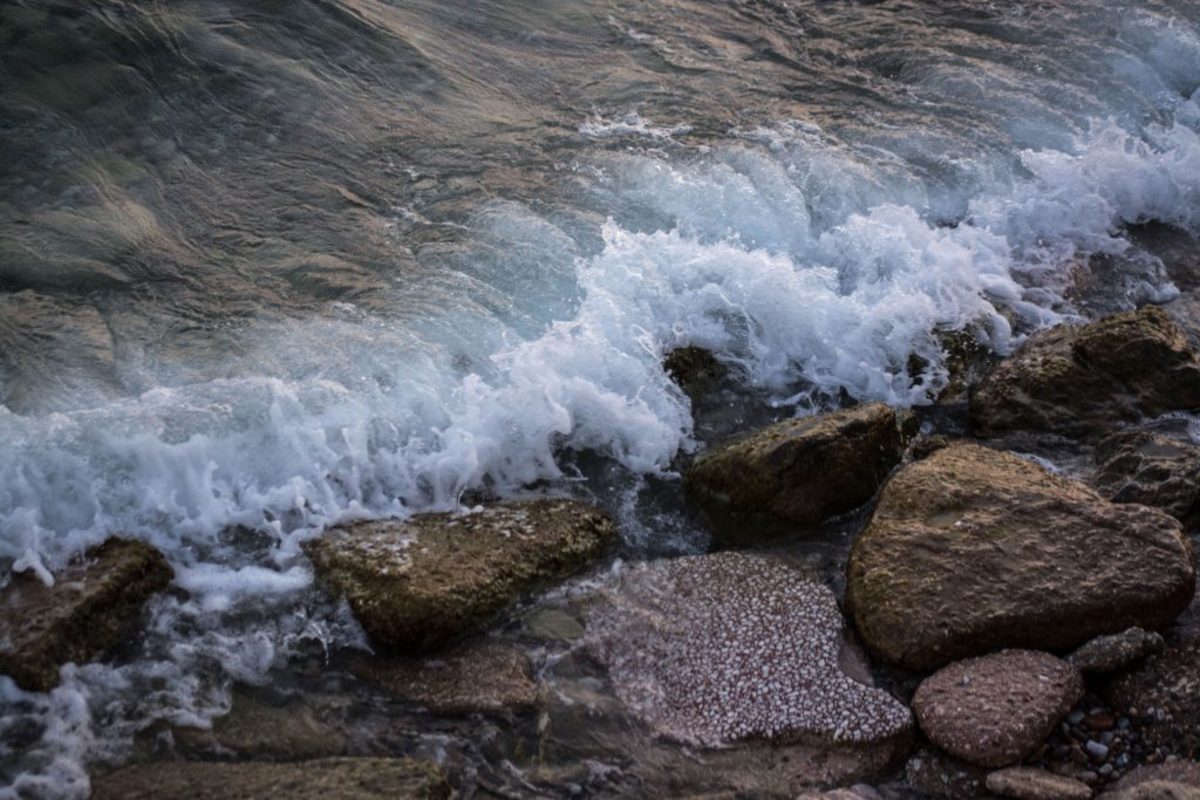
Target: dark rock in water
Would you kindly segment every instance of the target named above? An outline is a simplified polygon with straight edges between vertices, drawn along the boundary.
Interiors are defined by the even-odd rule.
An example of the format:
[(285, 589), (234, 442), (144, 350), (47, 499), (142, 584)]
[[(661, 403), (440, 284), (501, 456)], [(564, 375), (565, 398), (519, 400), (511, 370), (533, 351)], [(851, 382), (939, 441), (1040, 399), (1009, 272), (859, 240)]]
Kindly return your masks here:
[(286, 798), (290, 800), (374, 800), (381, 797), (445, 800), (451, 797), (451, 788), (438, 768), (434, 764), (406, 759), (379, 758), (335, 758), (288, 763), (219, 763), (187, 762), (147, 763), (127, 767), (94, 780), (92, 800), (259, 800), (263, 798)]
[(1010, 767), (990, 773), (986, 780), (986, 785), (989, 790), (1002, 797), (1013, 798), (1017, 800), (1089, 800), (1093, 795), (1092, 789), (1083, 782), (1040, 769), (1024, 767)]
[(1120, 633), (1097, 637), (1087, 642), (1068, 656), (1066, 660), (1084, 672), (1104, 673), (1118, 671), (1154, 653), (1160, 652), (1164, 646), (1164, 639), (1159, 633), (1134, 627)]
[(686, 395), (695, 400), (718, 384), (725, 376), (728, 370), (707, 349), (693, 346), (685, 346), (669, 351), (663, 361), (664, 369)]
[(966, 800), (970, 798), (989, 798), (993, 796), (986, 788), (987, 769), (959, 760), (946, 753), (928, 747), (921, 750), (908, 761), (905, 770), (905, 778), (908, 784), (923, 795), (941, 800)]
[(1161, 308), (1149, 306), (1080, 326), (1065, 325), (1033, 335), (1012, 357), (1000, 363), (979, 385), (970, 400), (970, 421), (977, 436), (992, 437), (1020, 430), (1041, 431), (1070, 436), (1092, 436), (1110, 431), (1114, 426), (1171, 411), (1200, 408), (1200, 361), (1181, 330)]
[(1200, 287), (1200, 240), (1184, 230), (1159, 222), (1148, 222), (1127, 227), (1127, 232), (1134, 243), (1161, 259), (1170, 279), (1181, 291), (1189, 291)]
[(1106, 438), (1096, 448), (1097, 471), (1094, 484), (1100, 492), (1116, 502), (1141, 504), (1159, 508), (1182, 520), (1193, 520), (1200, 509), (1200, 448), (1185, 436), (1174, 437), (1153, 429), (1124, 430)]
[(869, 501), (887, 475), (901, 459), (908, 436), (895, 410), (876, 402), (826, 414), (780, 422), (703, 454), (692, 466), (686, 477), (686, 489), (714, 519), (717, 537), (734, 541), (754, 536), (739, 518), (765, 513), (799, 526), (813, 526), (828, 518), (854, 509)]
[(1063, 651), (1098, 635), (1117, 632), (1133, 626), (1162, 628), (1188, 606), (1196, 587), (1193, 550), (1176, 519), (1147, 507), (1112, 504), (1081, 483), (1054, 476), (1028, 460), (973, 444), (955, 443), (903, 468), (885, 485), (870, 523), (852, 547), (848, 565), (847, 606), (866, 645), (885, 660), (914, 669), (931, 669), (949, 661), (1010, 646)]
[(387, 651), (411, 655), (433, 652), (459, 636), (484, 628), (495, 616), (528, 593), (581, 570), (615, 543), (618, 532), (605, 513), (585, 504), (565, 499), (538, 499), (497, 504), (477, 512), (418, 515), (409, 520), (367, 522), (334, 529), (304, 546), (320, 578), (335, 594), (344, 595), (374, 645)]
[(482, 643), (470, 645), (437, 658), (393, 660), (377, 658), (363, 658), (354, 665), (354, 672), (363, 678), (378, 684), (394, 694), (438, 713), (461, 714), (525, 710), (533, 706), (537, 697), (537, 687), (532, 677), (528, 658), (516, 647), (496, 643)]
[(845, 646), (843, 621), (832, 591), (799, 569), (768, 557), (728, 552), (648, 563), (630, 568), (610, 595), (610, 603), (598, 605), (587, 625), (593, 647), (607, 666), (618, 697), (653, 730), (675, 740), (713, 747), (748, 741), (797, 742), (893, 753), (911, 737), (912, 717), (908, 710), (888, 693), (853, 678), (866, 672), (847, 665), (854, 653)]
[(232, 756), (239, 759), (273, 761), (293, 761), (340, 756), (346, 754), (348, 742), (345, 732), (330, 723), (330, 708), (319, 705), (319, 698), (290, 696), (282, 702), (268, 702), (244, 690), (237, 690), (229, 713), (213, 722), (211, 729), (175, 728), (172, 733), (177, 751), (190, 758), (213, 759), (226, 759)]
[(169, 586), (174, 573), (158, 549), (134, 540), (112, 539), (86, 553), (81, 563), (73, 565), (56, 576), (54, 586), (48, 587), (30, 574), (17, 574), (0, 595), (0, 673), (10, 675), (20, 687), (30, 691), (49, 691), (59, 682), (59, 667), (67, 662), (85, 663), (119, 643), (135, 625), (145, 602), (154, 594)]
[(1106, 688), (1105, 695), (1114, 708), (1139, 720), (1142, 736), (1147, 744), (1194, 759), (1200, 756), (1200, 637), (1190, 635), (1180, 637), (1168, 636), (1166, 648), (1159, 654), (1150, 656), (1138, 667), (1114, 679)]
[(1050, 654), (1024, 650), (1006, 650), (998, 653), (953, 663), (921, 682), (913, 698), (913, 709), (921, 728), (933, 743), (950, 753), (971, 763), (989, 767), (1001, 767), (1017, 763), (1036, 748), (1083, 694), (1083, 680), (1078, 670)]
[(868, 786), (860, 784), (854, 786), (821, 792), (810, 792), (799, 795), (795, 800), (882, 800), (882, 796), (874, 789)]
[(1137, 767), (1111, 786), (1101, 797), (1107, 800), (1200, 800), (1200, 761), (1181, 761)]

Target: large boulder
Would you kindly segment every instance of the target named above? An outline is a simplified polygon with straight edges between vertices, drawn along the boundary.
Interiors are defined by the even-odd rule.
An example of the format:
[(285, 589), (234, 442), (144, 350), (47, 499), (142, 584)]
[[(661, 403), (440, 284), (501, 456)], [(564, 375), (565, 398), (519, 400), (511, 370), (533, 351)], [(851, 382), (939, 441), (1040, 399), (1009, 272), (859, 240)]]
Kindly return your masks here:
[(628, 569), (606, 603), (596, 606), (587, 627), (593, 647), (607, 666), (618, 698), (649, 727), (664, 737), (701, 746), (718, 747), (740, 742), (805, 743), (896, 752), (896, 744), (906, 744), (913, 726), (910, 711), (886, 692), (875, 687), (844, 638), (844, 624), (833, 592), (798, 568), (767, 557), (729, 552), (648, 563)]
[(18, 685), (29, 691), (50, 691), (59, 681), (59, 667), (66, 662), (85, 663), (119, 643), (136, 624), (145, 602), (154, 594), (169, 586), (174, 573), (159, 550), (134, 540), (112, 539), (84, 554), (83, 559), (55, 576), (54, 585), (48, 586), (28, 573), (16, 574), (0, 594), (0, 673), (11, 676)]
[(780, 422), (711, 450), (697, 459), (687, 474), (685, 485), (690, 495), (715, 519), (718, 538), (737, 539), (746, 526), (723, 524), (730, 515), (772, 515), (798, 527), (813, 526), (830, 517), (847, 512), (866, 503), (902, 457), (907, 437), (895, 410), (875, 402), (825, 414)]
[(1095, 453), (1097, 468), (1093, 483), (1102, 494), (1116, 502), (1135, 503), (1159, 508), (1186, 522), (1193, 522), (1200, 511), (1200, 448), (1190, 439), (1187, 420), (1161, 422), (1152, 427), (1120, 431), (1104, 439), (1097, 445)]
[(305, 547), (319, 578), (335, 593), (344, 596), (375, 647), (400, 654), (424, 654), (443, 647), (458, 636), (478, 630), (527, 593), (581, 570), (616, 542), (616, 527), (604, 513), (590, 506), (568, 499), (537, 499), (496, 504), (479, 511), (462, 514), (447, 513), (418, 515), (410, 519), (360, 523), (327, 531), (322, 538), (310, 541)]
[(331, 758), (291, 763), (233, 763), (165, 762), (132, 765), (94, 780), (92, 800), (177, 800), (182, 797), (197, 800), (259, 800), (263, 798), (287, 798), (291, 800), (373, 800), (382, 797), (428, 800), (448, 800), (453, 792), (441, 771), (433, 764), (406, 759), (385, 758)]
[(1033, 335), (1012, 357), (1000, 363), (977, 387), (970, 400), (970, 419), (975, 434), (990, 438), (1015, 431), (1047, 432), (1067, 436), (1090, 436), (1107, 432), (1115, 426), (1170, 411), (1200, 408), (1200, 362), (1182, 330), (1161, 308), (1150, 306), (1131, 312), (1117, 314), (1086, 325), (1064, 325)]
[(922, 729), (933, 743), (950, 753), (971, 763), (988, 767), (1003, 767), (1017, 763), (1036, 748), (1083, 695), (1084, 687), (1081, 674), (1077, 669), (1049, 654), (1024, 650), (1006, 650), (998, 653), (954, 663), (935, 673), (920, 684), (913, 698), (913, 710)]
[(1055, 476), (1028, 460), (973, 444), (955, 443), (901, 469), (884, 488), (868, 527), (853, 544), (848, 565), (847, 606), (867, 646), (887, 661), (915, 669), (931, 669), (953, 660), (1012, 646), (1055, 651), (1072, 648), (1097, 635), (1119, 632), (1129, 627), (1162, 628), (1188, 606), (1195, 588), (1195, 564), (1191, 545), (1175, 518), (1142, 506), (1112, 504), (1083, 484)]

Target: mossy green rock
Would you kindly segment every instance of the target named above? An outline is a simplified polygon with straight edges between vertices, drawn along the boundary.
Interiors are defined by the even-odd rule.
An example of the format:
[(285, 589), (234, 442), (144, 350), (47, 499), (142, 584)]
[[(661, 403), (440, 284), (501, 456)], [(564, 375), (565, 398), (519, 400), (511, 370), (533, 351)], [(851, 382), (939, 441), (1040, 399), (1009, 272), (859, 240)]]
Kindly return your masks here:
[(566, 499), (540, 499), (497, 504), (469, 514), (423, 514), (406, 521), (393, 520), (361, 523), (333, 529), (305, 546), (321, 581), (337, 594), (344, 595), (375, 647), (398, 654), (420, 654), (435, 651), (460, 636), (484, 628), (495, 616), (528, 593), (579, 571), (609, 548), (617, 538), (615, 526), (604, 513), (586, 504)]
[(136, 624), (146, 600), (169, 585), (174, 576), (171, 568), (159, 550), (141, 542), (114, 538), (87, 552), (80, 563), (74, 564), (55, 576), (54, 586), (47, 586), (31, 574), (16, 574), (0, 596), (0, 673), (11, 676), (18, 685), (29, 691), (48, 691), (59, 683), (59, 667), (67, 662), (86, 663), (120, 642)]
[(973, 444), (955, 442), (900, 470), (884, 488), (869, 525), (853, 545), (848, 565), (847, 606), (866, 645), (885, 661), (915, 669), (930, 669), (958, 659), (1009, 647), (1064, 651), (1099, 635), (1119, 632), (1129, 627), (1160, 628), (1186, 608), (1195, 591), (1196, 569), (1191, 545), (1176, 519), (1145, 506), (1113, 504), (1082, 484), (1056, 476), (1027, 460)]
[(717, 538), (738, 538), (736, 525), (721, 525), (726, 515), (767, 514), (800, 526), (815, 525), (828, 518), (854, 509), (871, 499), (884, 479), (902, 458), (907, 437), (896, 411), (876, 402), (826, 414), (781, 422), (716, 448), (698, 458), (686, 477), (687, 492), (717, 520)]
[(372, 800), (376, 798), (412, 798), (416, 800), (443, 800), (452, 796), (452, 790), (441, 771), (433, 764), (407, 759), (379, 758), (332, 758), (292, 763), (159, 762), (129, 766), (94, 781), (92, 800), (177, 800), (182, 797), (197, 800), (259, 800), (263, 798), (286, 798), (290, 800)]
[(1034, 335), (1012, 357), (1000, 363), (979, 385), (970, 398), (970, 421), (975, 434), (991, 438), (1015, 431), (1047, 432), (1072, 437), (1094, 436), (1110, 431), (1114, 426), (1171, 411), (1200, 408), (1200, 362), (1182, 330), (1161, 308), (1150, 306), (1132, 312), (1120, 313), (1083, 326), (1062, 326)]

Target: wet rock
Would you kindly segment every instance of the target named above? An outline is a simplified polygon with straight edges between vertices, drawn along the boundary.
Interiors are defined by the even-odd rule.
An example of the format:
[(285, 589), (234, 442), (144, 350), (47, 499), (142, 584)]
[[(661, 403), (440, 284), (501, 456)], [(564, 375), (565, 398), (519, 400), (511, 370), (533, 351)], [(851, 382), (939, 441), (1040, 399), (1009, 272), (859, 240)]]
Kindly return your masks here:
[(1200, 788), (1186, 784), (1169, 781), (1147, 781), (1127, 789), (1106, 792), (1100, 796), (1106, 800), (1200, 800)]
[(433, 764), (404, 759), (380, 758), (336, 758), (287, 763), (219, 763), (185, 762), (153, 763), (130, 766), (93, 780), (92, 800), (176, 800), (181, 797), (196, 800), (257, 800), (277, 797), (292, 800), (373, 800), (380, 797), (417, 798), (424, 800), (443, 800), (451, 797), (451, 788), (439, 770)]
[(0, 594), (0, 673), (9, 675), (27, 691), (49, 691), (59, 682), (59, 667), (67, 662), (85, 663), (119, 643), (136, 624), (145, 601), (168, 586), (174, 573), (161, 553), (149, 545), (132, 540), (112, 539), (86, 553), (80, 563), (74, 564), (56, 576), (54, 585), (49, 587), (28, 573), (14, 575), (11, 583)]
[(1002, 797), (1015, 798), (1019, 800), (1090, 800), (1093, 794), (1092, 789), (1083, 782), (1040, 769), (1024, 767), (1011, 767), (993, 772), (987, 776), (986, 785), (989, 790)]
[(987, 769), (967, 763), (935, 749), (925, 748), (909, 760), (905, 769), (905, 779), (911, 787), (924, 795), (941, 800), (966, 800), (970, 798), (989, 798), (993, 796), (986, 788)]
[(717, 360), (709, 350), (693, 346), (685, 346), (669, 351), (663, 361), (664, 369), (686, 395), (694, 400), (713, 388), (726, 376), (727, 368)]
[(973, 430), (980, 436), (991, 437), (1014, 431), (1041, 431), (1070, 436), (1091, 436), (1107, 432), (1115, 426), (1174, 410), (1200, 408), (1200, 362), (1179, 326), (1159, 307), (1146, 307), (1079, 326), (1065, 325), (1033, 335), (1012, 357), (1000, 363), (977, 387), (970, 400), (970, 417)]
[(1127, 227), (1127, 232), (1133, 242), (1161, 259), (1170, 279), (1181, 291), (1189, 291), (1200, 287), (1200, 240), (1185, 231), (1173, 226), (1159, 222), (1149, 222)]
[(944, 668), (921, 683), (913, 697), (913, 710), (922, 729), (933, 743), (950, 753), (971, 763), (989, 767), (1000, 767), (1015, 764), (1039, 745), (1083, 694), (1083, 682), (1078, 670), (1049, 654), (1024, 650), (1007, 650), (995, 654), (957, 662)]
[(914, 669), (930, 669), (955, 659), (1010, 646), (1062, 651), (1097, 636), (1136, 626), (1155, 628), (1167, 624), (1189, 604), (1196, 584), (1191, 543), (1183, 536), (1178, 520), (1142, 506), (1112, 504), (1081, 483), (1055, 476), (1028, 460), (972, 444), (955, 443), (901, 469), (884, 488), (870, 523), (852, 547), (848, 566), (847, 606), (866, 645), (885, 660)]
[(1100, 492), (1115, 502), (1136, 503), (1159, 508), (1182, 520), (1193, 520), (1200, 505), (1200, 448), (1187, 437), (1186, 432), (1181, 436), (1172, 436), (1162, 431), (1151, 429), (1121, 431), (1106, 438), (1096, 448), (1097, 471), (1093, 483)]
[(1162, 653), (1150, 656), (1138, 667), (1114, 679), (1106, 689), (1105, 695), (1115, 708), (1139, 719), (1142, 737), (1148, 745), (1194, 759), (1200, 756), (1200, 637), (1167, 639), (1167, 645)]
[(730, 552), (655, 562), (630, 568), (610, 595), (610, 603), (597, 606), (587, 625), (592, 644), (608, 668), (616, 693), (628, 708), (655, 732), (678, 741), (713, 747), (754, 740), (778, 743), (798, 742), (894, 752), (907, 743), (913, 725), (909, 711), (889, 694), (850, 677), (861, 672), (844, 664), (854, 653), (844, 645), (843, 622), (832, 591), (802, 571), (772, 558)]
[(1180, 761), (1170, 763), (1137, 767), (1111, 786), (1101, 797), (1107, 800), (1200, 800), (1200, 761)]
[(867, 502), (902, 456), (907, 437), (895, 411), (879, 403), (863, 405), (831, 413), (780, 422), (703, 454), (687, 472), (686, 489), (717, 523), (717, 538), (736, 540), (746, 537), (746, 524), (724, 524), (729, 516), (767, 514), (800, 526), (812, 526), (829, 517), (852, 510)]
[(383, 650), (413, 655), (432, 652), (464, 634), (477, 631), (525, 594), (581, 570), (615, 542), (617, 534), (612, 521), (599, 510), (575, 501), (560, 499), (538, 499), (497, 504), (468, 514), (425, 514), (406, 521), (367, 522), (330, 530), (320, 539), (309, 542), (305, 548), (321, 580), (336, 594), (344, 595), (374, 645)]
[(1137, 627), (1132, 627), (1120, 633), (1097, 637), (1087, 642), (1067, 657), (1067, 661), (1084, 672), (1106, 673), (1120, 670), (1154, 653), (1160, 652), (1164, 646), (1164, 640), (1160, 634)]
[(438, 713), (460, 714), (525, 710), (533, 706), (537, 697), (537, 688), (532, 676), (528, 658), (518, 649), (509, 645), (486, 642), (465, 647), (437, 658), (393, 660), (376, 658), (363, 658), (354, 665), (354, 672), (361, 677), (382, 686), (390, 692)]
[(214, 721), (211, 729), (177, 728), (172, 732), (178, 751), (190, 757), (213, 758), (217, 757), (269, 761), (294, 761), (339, 756), (346, 753), (348, 740), (346, 734), (328, 721), (334, 715), (329, 707), (323, 706), (313, 697), (286, 696), (271, 702), (246, 690), (237, 690), (230, 712)]

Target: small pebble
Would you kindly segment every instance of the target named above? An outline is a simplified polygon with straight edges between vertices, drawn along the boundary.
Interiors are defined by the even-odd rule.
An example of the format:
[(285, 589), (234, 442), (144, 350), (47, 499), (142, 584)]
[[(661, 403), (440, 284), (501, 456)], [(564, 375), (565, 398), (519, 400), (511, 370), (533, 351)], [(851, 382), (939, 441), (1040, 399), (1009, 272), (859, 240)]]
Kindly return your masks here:
[(1076, 710), (1070, 713), (1067, 718), (1067, 722), (1072, 726), (1079, 725), (1083, 720), (1085, 715), (1082, 711)]
[(1102, 761), (1107, 757), (1109, 750), (1108, 746), (1100, 742), (1089, 740), (1085, 746), (1087, 751), (1096, 761)]

